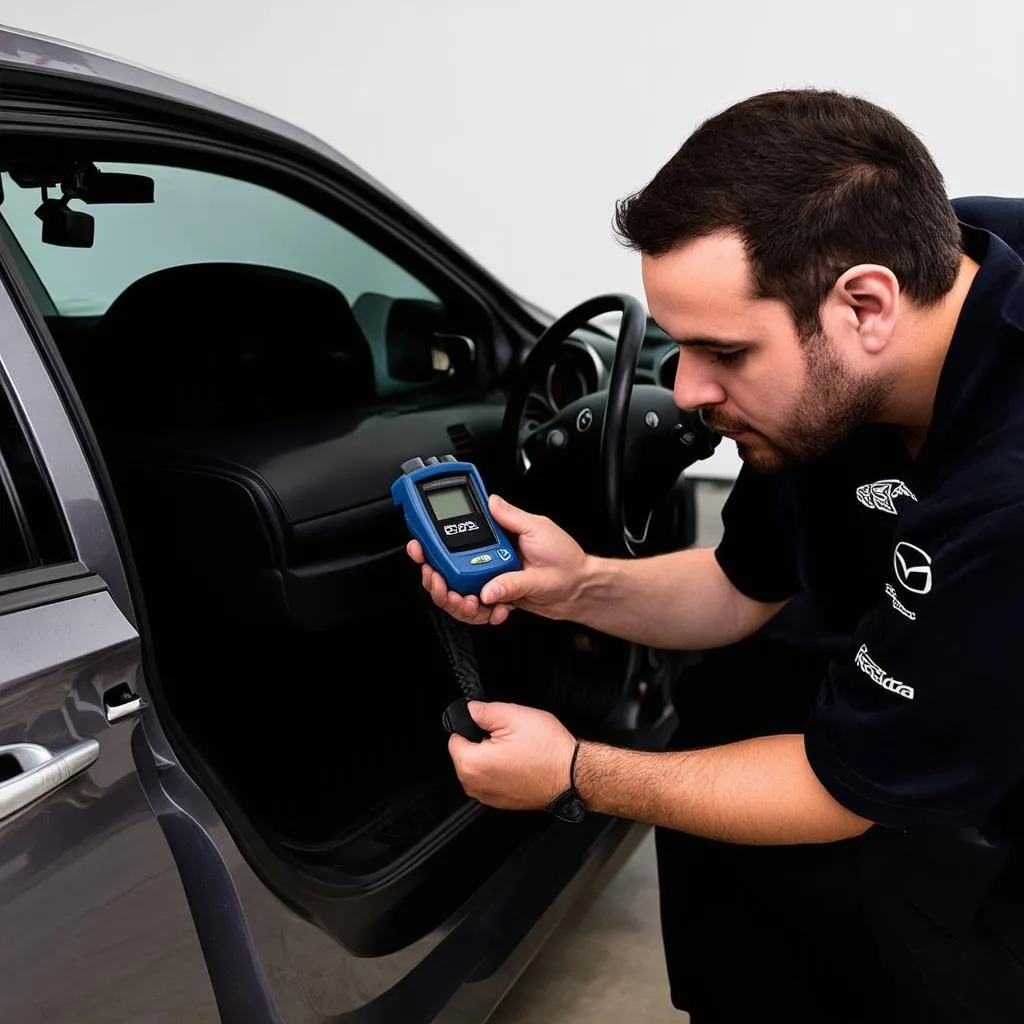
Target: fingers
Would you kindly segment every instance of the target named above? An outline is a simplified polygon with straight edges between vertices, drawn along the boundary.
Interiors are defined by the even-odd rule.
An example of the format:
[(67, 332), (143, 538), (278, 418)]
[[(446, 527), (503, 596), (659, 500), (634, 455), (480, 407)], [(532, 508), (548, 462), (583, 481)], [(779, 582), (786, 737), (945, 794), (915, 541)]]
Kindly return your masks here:
[(512, 606), (505, 604), (499, 604), (491, 607), (490, 624), (495, 625), (500, 625), (507, 620), (512, 610)]
[(448, 745), (449, 753), (458, 770), (461, 766), (462, 760), (465, 754), (471, 751), (475, 744), (465, 738), (457, 733), (453, 732), (448, 739)]
[(459, 620), (474, 625), (490, 623), (497, 625), (506, 620), (510, 609), (502, 606), (490, 607), (482, 604), (475, 595), (463, 596), (449, 590), (443, 577), (427, 564), (423, 564), (421, 568), (422, 585), (435, 605)]
[(406, 551), (409, 557), (415, 562), (420, 564), (424, 564), (426, 560), (420, 543), (416, 540), (410, 540), (406, 546)]

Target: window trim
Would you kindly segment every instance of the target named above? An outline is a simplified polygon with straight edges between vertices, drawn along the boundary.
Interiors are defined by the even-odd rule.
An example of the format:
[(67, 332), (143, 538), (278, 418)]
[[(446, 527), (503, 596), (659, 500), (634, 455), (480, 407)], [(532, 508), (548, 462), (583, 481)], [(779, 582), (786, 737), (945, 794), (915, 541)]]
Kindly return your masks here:
[(46, 287), (5, 218), (0, 215), (0, 239), (24, 280), (29, 293), (44, 317), (57, 314), (57, 309)]
[[(42, 457), (35, 439), (25, 420), (5, 368), (0, 362), (0, 417), (10, 416), (16, 431), (30, 458), (35, 476), (31, 490), (39, 486), (39, 508), (33, 510), (26, 506), (25, 496), (14, 477), (7, 460), (9, 454), (0, 447), (0, 483), (10, 504), (26, 552), (34, 567), (64, 563), (74, 558), (75, 547), (70, 528), (59, 501), (45, 461)], [(39, 539), (42, 523), (38, 522), (44, 502), (51, 521), (45, 528), (47, 550), (43, 550)]]
[(107, 590), (105, 582), (80, 562), (72, 561), (0, 574), (0, 615), (7, 614)]
[[(0, 499), (6, 502), (14, 521), (14, 526), (21, 546), (31, 565), (40, 565), (40, 556), (32, 535), (24, 508), (14, 484), (13, 477), (8, 467), (4, 453), (0, 449)], [(8, 573), (0, 563), (0, 579)], [(16, 569), (9, 572), (21, 571)]]

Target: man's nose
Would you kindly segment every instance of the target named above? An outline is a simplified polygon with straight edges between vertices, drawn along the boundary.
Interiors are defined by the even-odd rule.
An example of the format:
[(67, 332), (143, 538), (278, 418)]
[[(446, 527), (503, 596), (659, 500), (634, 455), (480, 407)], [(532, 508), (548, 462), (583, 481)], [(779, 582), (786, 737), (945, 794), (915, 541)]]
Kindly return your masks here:
[(697, 360), (686, 358), (685, 353), (680, 353), (674, 384), (674, 400), (676, 405), (685, 410), (695, 410), (705, 406), (722, 404), (726, 398), (724, 388), (714, 380), (705, 367)]

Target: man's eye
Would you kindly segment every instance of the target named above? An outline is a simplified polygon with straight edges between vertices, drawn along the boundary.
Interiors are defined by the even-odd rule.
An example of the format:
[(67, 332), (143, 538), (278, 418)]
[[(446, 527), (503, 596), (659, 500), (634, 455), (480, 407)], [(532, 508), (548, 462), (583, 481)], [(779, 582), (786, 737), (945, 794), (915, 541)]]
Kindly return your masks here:
[(742, 349), (730, 351), (711, 351), (710, 355), (712, 362), (721, 365), (728, 365), (733, 364), (739, 361), (746, 352)]

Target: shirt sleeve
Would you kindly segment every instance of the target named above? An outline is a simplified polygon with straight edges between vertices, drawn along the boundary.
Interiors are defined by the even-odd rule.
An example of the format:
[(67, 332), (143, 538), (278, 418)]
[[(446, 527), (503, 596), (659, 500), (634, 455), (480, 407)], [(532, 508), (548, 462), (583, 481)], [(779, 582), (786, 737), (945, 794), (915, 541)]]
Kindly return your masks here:
[(744, 465), (722, 510), (723, 536), (715, 552), (718, 563), (732, 584), (743, 594), (757, 601), (772, 602), (789, 599), (800, 589), (792, 486), (787, 474), (760, 475)]
[(970, 518), (954, 529), (899, 531), (895, 537), (892, 568), (877, 605), (857, 625), (850, 658), (832, 663), (805, 732), (806, 756), (819, 779), (839, 803), (868, 820), (893, 828), (979, 825), (1024, 774), (1024, 502)]

